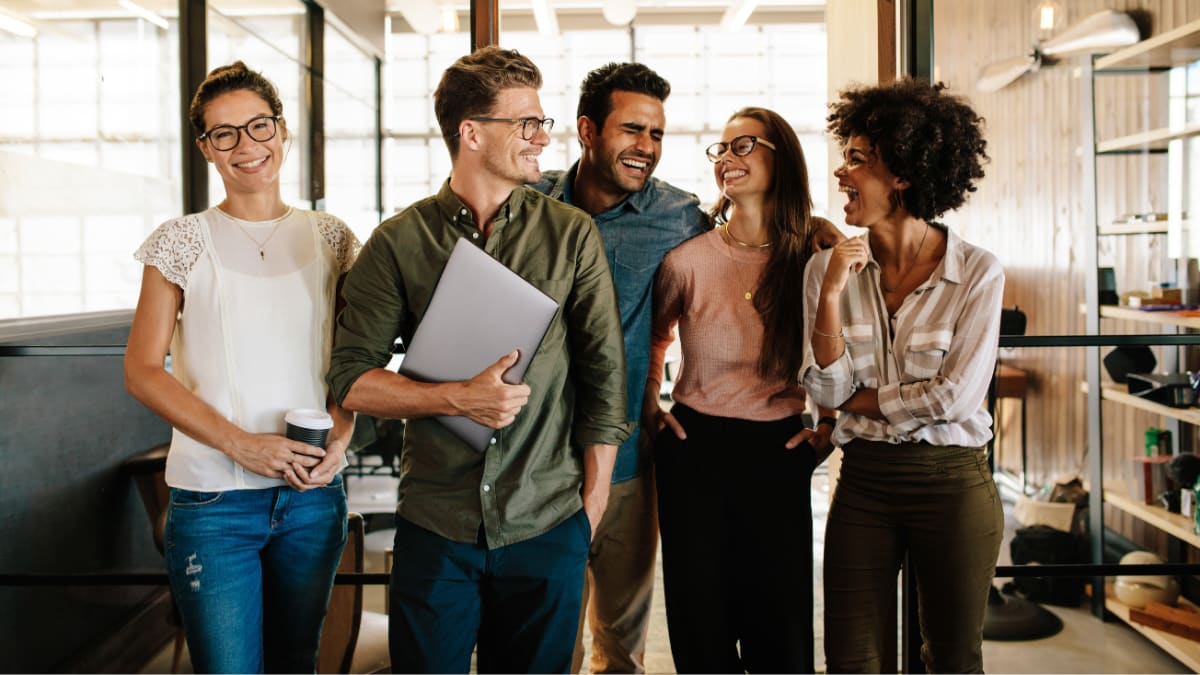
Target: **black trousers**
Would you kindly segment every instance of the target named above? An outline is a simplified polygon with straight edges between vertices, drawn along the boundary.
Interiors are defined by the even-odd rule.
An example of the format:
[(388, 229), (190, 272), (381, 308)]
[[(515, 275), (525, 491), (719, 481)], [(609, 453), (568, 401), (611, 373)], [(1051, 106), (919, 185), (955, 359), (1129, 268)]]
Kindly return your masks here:
[(677, 403), (672, 411), (686, 431), (687, 439), (681, 441), (666, 427), (655, 439), (656, 467), (668, 631), (676, 670), (680, 673), (722, 673), (743, 672), (814, 673), (811, 478), (816, 454), (808, 443), (789, 451), (783, 444), (803, 428), (800, 416), (772, 422), (758, 422), (705, 415)]

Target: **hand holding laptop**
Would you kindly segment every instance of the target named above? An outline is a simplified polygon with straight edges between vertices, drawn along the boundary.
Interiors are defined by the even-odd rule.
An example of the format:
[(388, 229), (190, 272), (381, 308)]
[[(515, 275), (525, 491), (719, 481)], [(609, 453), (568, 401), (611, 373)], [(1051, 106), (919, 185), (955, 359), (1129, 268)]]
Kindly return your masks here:
[(503, 374), (516, 363), (519, 357), (519, 351), (514, 350), (469, 380), (461, 383), (460, 391), (453, 396), (452, 403), (459, 410), (458, 414), (493, 429), (504, 428), (513, 422), (516, 415), (528, 401), (530, 393), (529, 385), (522, 384), (508, 384), (502, 378)]

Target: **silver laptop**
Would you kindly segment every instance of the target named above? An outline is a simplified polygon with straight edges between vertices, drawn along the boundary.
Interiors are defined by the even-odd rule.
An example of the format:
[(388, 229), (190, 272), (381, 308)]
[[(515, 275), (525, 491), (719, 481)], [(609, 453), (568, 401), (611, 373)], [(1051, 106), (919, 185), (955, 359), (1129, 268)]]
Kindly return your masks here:
[[(412, 379), (425, 382), (467, 381), (515, 349), (521, 352), (517, 361), (501, 378), (512, 385), (521, 382), (558, 308), (558, 303), (465, 238), (461, 238), (456, 244), (436, 286), (431, 301), (406, 350), (398, 372)], [(438, 416), (437, 420), (476, 450), (482, 452), (488, 448), (495, 431), (462, 416)]]

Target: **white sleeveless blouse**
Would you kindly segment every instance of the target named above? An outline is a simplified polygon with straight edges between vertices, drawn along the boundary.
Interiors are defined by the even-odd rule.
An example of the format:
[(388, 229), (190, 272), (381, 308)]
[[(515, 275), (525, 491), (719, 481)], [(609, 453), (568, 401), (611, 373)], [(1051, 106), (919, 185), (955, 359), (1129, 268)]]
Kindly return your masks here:
[[(332, 215), (290, 208), (282, 218), (263, 223), (237, 220), (215, 207), (166, 222), (157, 228), (134, 254), (135, 259), (159, 269), (167, 280), (183, 289), (183, 302), (170, 348), (172, 374), (188, 389), (236, 425), (251, 433), (284, 433), (284, 414), (291, 408), (326, 408), (325, 374), (329, 366), (337, 280), (351, 265), (361, 245), (346, 224)], [(254, 474), (220, 452), (174, 429), (167, 461), (165, 482), (172, 487), (200, 491), (267, 488), (285, 484), (283, 480)]]

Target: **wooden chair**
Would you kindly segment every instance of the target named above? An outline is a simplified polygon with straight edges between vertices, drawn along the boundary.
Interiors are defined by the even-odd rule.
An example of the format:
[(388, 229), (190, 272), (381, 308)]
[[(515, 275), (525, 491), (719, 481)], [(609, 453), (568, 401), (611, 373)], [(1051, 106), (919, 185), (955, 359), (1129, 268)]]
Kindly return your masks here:
[[(123, 468), (134, 480), (151, 524), (153, 537), (156, 547), (160, 554), (164, 554), (165, 540), (165, 528), (169, 498), (169, 489), (165, 481), (165, 466), (169, 444), (163, 444), (133, 456), (123, 462)], [(185, 636), (180, 618), (172, 595), (171, 604), (172, 608), (170, 622), (174, 627), (173, 651), (171, 670), (172, 674), (179, 672), (185, 645)]]
[[(349, 673), (358, 639), (363, 609), (363, 589), (362, 585), (338, 584), (333, 588), (323, 627), (318, 658), (317, 673)], [(361, 573), (364, 569), (364, 554), (365, 532), (363, 516), (357, 513), (350, 513), (348, 519), (348, 536), (337, 573)]]

